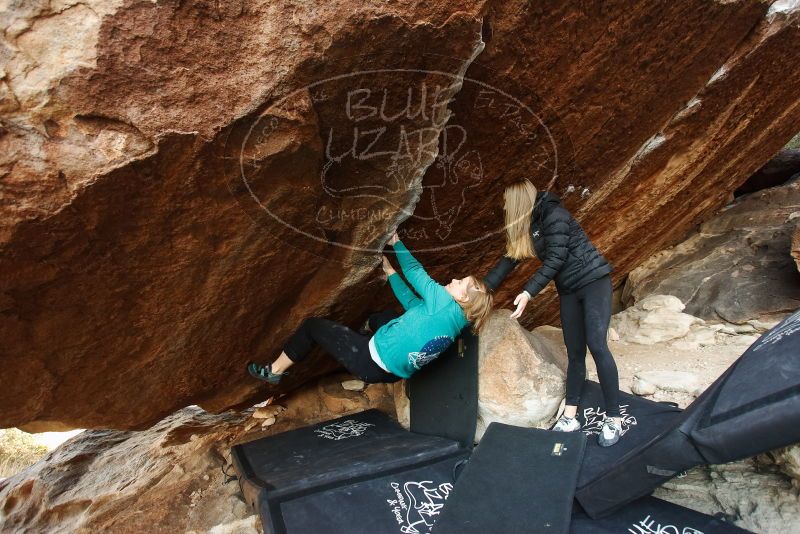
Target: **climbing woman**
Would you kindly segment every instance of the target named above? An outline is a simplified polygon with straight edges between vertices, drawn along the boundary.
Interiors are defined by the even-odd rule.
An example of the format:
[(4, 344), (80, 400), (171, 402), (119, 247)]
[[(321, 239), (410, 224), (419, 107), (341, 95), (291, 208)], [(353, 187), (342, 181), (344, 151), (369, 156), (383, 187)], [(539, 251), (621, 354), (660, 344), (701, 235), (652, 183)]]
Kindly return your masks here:
[(403, 314), (384, 312), (372, 315), (367, 323), (374, 336), (363, 335), (331, 320), (320, 318), (307, 318), (285, 344), (281, 353), (273, 363), (264, 365), (249, 362), (248, 371), (254, 377), (277, 385), (290, 366), (303, 360), (315, 344), (320, 345), (353, 375), (368, 383), (393, 382), (410, 376), (442, 353), (455, 339), (464, 327), (471, 323), (476, 331), (481, 328), (492, 308), (492, 299), (483, 282), (471, 276), (453, 280), (445, 286), (441, 286), (428, 276), (420, 263), (414, 258), (395, 233), (387, 243), (393, 246), (402, 271), (412, 288), (409, 288), (384, 255), (383, 267), (393, 291), (405, 310)]
[(580, 424), (576, 418), (581, 389), (586, 375), (586, 353), (587, 345), (595, 361), (604, 398), (606, 418), (597, 440), (601, 446), (611, 446), (619, 440), (621, 433), (620, 415), (618, 401), (618, 374), (615, 362), (607, 344), (607, 334), (611, 313), (612, 284), (609, 274), (613, 269), (592, 244), (578, 223), (562, 205), (555, 193), (539, 192), (530, 181), (524, 180), (510, 186), (505, 190), (504, 199), (506, 238), (506, 253), (484, 279), (488, 288), (494, 291), (521, 261), (536, 256), (543, 262), (514, 300), (515, 310), (511, 316), (519, 319), (531, 298), (535, 296), (554, 278), (560, 301), (560, 314), (564, 340), (568, 354), (565, 411), (552, 429), (566, 432), (580, 430)]

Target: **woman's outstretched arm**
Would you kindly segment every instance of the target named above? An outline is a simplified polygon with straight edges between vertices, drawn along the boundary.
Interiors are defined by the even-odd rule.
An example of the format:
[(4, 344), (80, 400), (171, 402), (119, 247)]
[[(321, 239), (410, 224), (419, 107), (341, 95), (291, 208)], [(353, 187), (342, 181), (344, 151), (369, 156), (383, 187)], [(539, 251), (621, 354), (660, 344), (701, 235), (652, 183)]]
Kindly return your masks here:
[(383, 269), (387, 277), (394, 294), (405, 310), (407, 310), (423, 302), (406, 284), (402, 278), (393, 268), (386, 257), (383, 255)]
[(484, 278), (484, 282), (489, 290), (496, 290), (509, 274), (516, 268), (520, 261), (507, 257), (509, 256), (503, 256)]
[(400, 240), (395, 233), (388, 243), (393, 246), (402, 271), (411, 286), (423, 300), (433, 299), (438, 292), (445, 290), (430, 277), (422, 266)]

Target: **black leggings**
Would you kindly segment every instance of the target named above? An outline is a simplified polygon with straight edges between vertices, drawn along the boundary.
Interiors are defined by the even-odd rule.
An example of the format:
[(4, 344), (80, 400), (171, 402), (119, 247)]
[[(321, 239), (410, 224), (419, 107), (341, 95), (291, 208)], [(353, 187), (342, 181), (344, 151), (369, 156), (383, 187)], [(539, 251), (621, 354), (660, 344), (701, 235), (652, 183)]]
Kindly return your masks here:
[[(399, 377), (384, 370), (372, 360), (368, 344), (370, 337), (358, 333), (345, 326), (330, 320), (321, 318), (309, 318), (304, 321), (300, 327), (289, 339), (284, 346), (283, 350), (294, 363), (300, 362), (306, 358), (316, 343), (337, 360), (347, 371), (367, 383), (391, 382), (399, 381)], [(394, 312), (380, 312), (369, 317), (369, 328), (374, 332), (384, 324), (398, 315)]]
[(566, 388), (566, 404), (578, 406), (580, 399), (580, 393), (586, 376), (586, 353), (587, 345), (594, 359), (605, 403), (607, 417), (619, 417), (618, 393), (619, 387), (617, 367), (607, 344), (607, 335), (612, 306), (612, 285), (610, 276), (606, 275), (573, 293), (560, 295), (560, 313), (563, 336), (569, 357)]

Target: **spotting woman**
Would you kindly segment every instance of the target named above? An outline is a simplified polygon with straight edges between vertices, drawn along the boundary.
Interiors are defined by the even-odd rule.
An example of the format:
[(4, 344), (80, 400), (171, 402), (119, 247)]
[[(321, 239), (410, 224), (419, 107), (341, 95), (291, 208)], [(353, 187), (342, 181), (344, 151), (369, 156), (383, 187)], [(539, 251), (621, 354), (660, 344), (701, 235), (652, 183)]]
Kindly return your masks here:
[(394, 233), (388, 243), (394, 250), (402, 271), (411, 287), (410, 289), (384, 255), (383, 268), (393, 291), (405, 310), (402, 314), (382, 312), (371, 316), (368, 322), (374, 336), (363, 335), (331, 320), (320, 318), (307, 318), (284, 345), (283, 350), (274, 362), (264, 365), (248, 363), (248, 372), (256, 378), (275, 384), (279, 383), (289, 367), (304, 360), (315, 344), (319, 345), (351, 373), (367, 383), (392, 382), (407, 378), (440, 355), (455, 339), (464, 327), (471, 323), (476, 331), (482, 327), (492, 308), (492, 299), (483, 282), (471, 276), (453, 280), (445, 287), (435, 282)]
[(586, 372), (586, 353), (587, 345), (595, 361), (604, 398), (606, 418), (598, 438), (599, 445), (610, 446), (617, 442), (621, 434), (620, 415), (618, 401), (618, 374), (616, 364), (607, 344), (607, 335), (612, 305), (612, 284), (609, 274), (612, 268), (590, 241), (578, 223), (562, 205), (555, 193), (539, 192), (530, 181), (525, 180), (509, 186), (505, 191), (504, 200), (506, 239), (506, 253), (484, 279), (489, 290), (496, 289), (514, 268), (522, 261), (536, 254), (542, 264), (514, 300), (515, 310), (511, 317), (519, 318), (530, 300), (554, 279), (560, 302), (560, 314), (564, 339), (568, 354), (565, 411), (552, 429), (559, 431), (575, 431), (581, 428), (576, 416)]

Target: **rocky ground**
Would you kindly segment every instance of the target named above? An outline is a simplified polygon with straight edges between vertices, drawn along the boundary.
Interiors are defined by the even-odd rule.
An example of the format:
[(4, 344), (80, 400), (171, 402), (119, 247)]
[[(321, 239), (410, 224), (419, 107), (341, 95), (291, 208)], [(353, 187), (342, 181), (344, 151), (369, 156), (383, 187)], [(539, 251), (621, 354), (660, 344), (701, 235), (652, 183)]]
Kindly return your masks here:
[(227, 482), (222, 468), (228, 463), (230, 446), (237, 441), (245, 441), (372, 407), (395, 413), (388, 387), (381, 385), (364, 386), (356, 384), (357, 390), (346, 390), (342, 386), (348, 375), (332, 375), (283, 399), (238, 413), (210, 414), (197, 407), (188, 407), (171, 415), (145, 431), (86, 431), (66, 442), (35, 465), (0, 483), (0, 530), (7, 532), (91, 533), (96, 532), (135, 533), (139, 532), (240, 534), (260, 532), (260, 524), (241, 498), (237, 482)]

